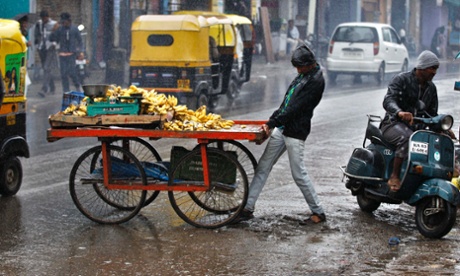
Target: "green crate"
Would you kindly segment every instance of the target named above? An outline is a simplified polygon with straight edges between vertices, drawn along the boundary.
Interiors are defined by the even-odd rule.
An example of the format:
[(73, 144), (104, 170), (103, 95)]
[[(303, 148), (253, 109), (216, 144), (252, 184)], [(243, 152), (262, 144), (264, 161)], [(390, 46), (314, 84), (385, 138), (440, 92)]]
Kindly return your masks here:
[(111, 103), (113, 104), (106, 102), (96, 102), (87, 105), (87, 115), (90, 116), (110, 114), (129, 115), (137, 115), (139, 112), (139, 105), (136, 101), (136, 103)]
[[(218, 154), (208, 152), (208, 159), (210, 174), (213, 178), (210, 180), (214, 182), (219, 182), (227, 184), (234, 184), (236, 181), (236, 164)], [(178, 180), (203, 181), (203, 169), (201, 155), (198, 155), (188, 160), (187, 164), (182, 164), (175, 175), (175, 179)], [(171, 169), (174, 169), (177, 165), (181, 158), (191, 151), (190, 151), (183, 147), (178, 146), (174, 146), (171, 151)], [(237, 153), (234, 151), (225, 151), (228, 153), (237, 158)], [(227, 173), (222, 174), (223, 171)]]

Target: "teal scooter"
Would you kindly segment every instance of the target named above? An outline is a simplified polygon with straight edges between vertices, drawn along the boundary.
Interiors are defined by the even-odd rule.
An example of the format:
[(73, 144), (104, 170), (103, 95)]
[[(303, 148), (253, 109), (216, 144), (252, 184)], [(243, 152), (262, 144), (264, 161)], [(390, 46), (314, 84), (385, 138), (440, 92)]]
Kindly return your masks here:
[(415, 218), (416, 226), (422, 235), (429, 238), (440, 238), (449, 233), (456, 221), (456, 209), (460, 201), (459, 191), (451, 182), (454, 169), (454, 144), (451, 138), (445, 134), (453, 125), (453, 118), (449, 115), (440, 115), (430, 118), (414, 118), (414, 120), (426, 125), (427, 129), (415, 131), (410, 138), (409, 145), (409, 156), (403, 163), (401, 173), (401, 188), (396, 192), (390, 191), (387, 182), (391, 174), (395, 152), (395, 148), (385, 140), (378, 126), (382, 120), (380, 116), (368, 115), (368, 123), (362, 148), (355, 148), (346, 166), (340, 167), (343, 173), (346, 186), (357, 199), (360, 209), (365, 212), (372, 212), (378, 209), (381, 203), (398, 204), (405, 203), (416, 207)]

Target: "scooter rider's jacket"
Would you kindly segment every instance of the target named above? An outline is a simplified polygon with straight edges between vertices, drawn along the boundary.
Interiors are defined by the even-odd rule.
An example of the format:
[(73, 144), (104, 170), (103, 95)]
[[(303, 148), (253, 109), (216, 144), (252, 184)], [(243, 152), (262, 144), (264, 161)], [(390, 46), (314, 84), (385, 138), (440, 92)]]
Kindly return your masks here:
[[(438, 99), (436, 86), (431, 81), (427, 82), (425, 89), (421, 89), (421, 88), (415, 74), (415, 68), (411, 71), (401, 73), (396, 75), (389, 85), (387, 93), (384, 98), (383, 106), (386, 111), (384, 119), (381, 126), (390, 124), (396, 121), (400, 121), (400, 118), (397, 116), (398, 112), (410, 112), (417, 117), (426, 117), (425, 112), (432, 116), (436, 116), (438, 111)], [(426, 127), (422, 124), (414, 124), (409, 126), (413, 131)], [(424, 113), (417, 109), (419, 99), (423, 102), (425, 106)]]
[[(311, 119), (313, 115), (314, 108), (320, 103), (325, 86), (325, 81), (319, 65), (307, 74), (301, 76), (301, 79), (295, 78), (290, 85), (279, 108), (271, 115), (267, 124), (271, 129), (275, 127), (283, 128), (283, 135), (302, 140), (306, 140), (311, 128)], [(294, 87), (293, 91), (290, 90)]]

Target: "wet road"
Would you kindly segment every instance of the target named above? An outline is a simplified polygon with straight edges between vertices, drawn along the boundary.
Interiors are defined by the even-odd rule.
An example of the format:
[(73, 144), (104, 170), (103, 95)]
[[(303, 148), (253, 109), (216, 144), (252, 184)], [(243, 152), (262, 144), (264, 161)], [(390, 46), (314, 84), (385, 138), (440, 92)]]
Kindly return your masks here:
[[(23, 187), (14, 198), (0, 198), (0, 275), (359, 275), (395, 275), (406, 274), (429, 275), (437, 274), (452, 275), (460, 273), (460, 240), (459, 223), (443, 240), (429, 240), (419, 234), (414, 223), (414, 209), (406, 205), (383, 205), (372, 215), (362, 213), (353, 197), (341, 181), (340, 166), (345, 164), (353, 149), (361, 146), (368, 114), (383, 115), (381, 102), (386, 91), (385, 87), (377, 87), (372, 78), (363, 77), (363, 84), (356, 85), (346, 77), (337, 79), (340, 85), (328, 88), (321, 103), (316, 110), (311, 133), (307, 141), (306, 154), (307, 165), (329, 220), (323, 225), (301, 226), (298, 221), (306, 218), (309, 212), (300, 192), (290, 177), (287, 157), (283, 156), (273, 170), (256, 206), (255, 219), (247, 223), (215, 230), (197, 229), (185, 223), (174, 213), (164, 193), (126, 224), (108, 226), (96, 224), (84, 217), (74, 206), (67, 189), (69, 173), (73, 163), (83, 151), (97, 142), (91, 139), (66, 139), (51, 143), (46, 142), (47, 117), (59, 109), (61, 102), (59, 94), (44, 100), (35, 96), (32, 90), (29, 95), (28, 134), (32, 157), (22, 160), (24, 171)], [(216, 112), (227, 118), (265, 120), (281, 100), (287, 86), (295, 73), (292, 68), (283, 63), (256, 67), (251, 83), (244, 85), (240, 97), (231, 105), (223, 98)], [(436, 76), (440, 103), (440, 112), (453, 113), (455, 120), (460, 117), (460, 94), (453, 91), (454, 75)], [(151, 142), (163, 158), (167, 158), (172, 145), (194, 146), (195, 141), (168, 139)], [(398, 236), (402, 241), (396, 250), (388, 248), (388, 238)], [(264, 146), (244, 143), (258, 159)]]

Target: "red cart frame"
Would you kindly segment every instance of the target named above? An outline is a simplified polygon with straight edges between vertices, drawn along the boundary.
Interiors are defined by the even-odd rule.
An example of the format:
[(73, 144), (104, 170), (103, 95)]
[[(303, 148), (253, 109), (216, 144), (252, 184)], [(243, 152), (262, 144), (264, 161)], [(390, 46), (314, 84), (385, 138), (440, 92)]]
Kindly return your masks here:
[[(128, 193), (132, 196), (139, 197), (139, 206), (129, 205), (115, 206), (126, 214), (114, 218), (110, 215), (101, 215), (95, 214), (93, 209), (83, 206), (79, 195), (73, 189), (78, 189), (72, 181), (77, 183), (78, 179), (71, 179), (79, 164), (75, 164), (71, 174), (70, 182), (72, 198), (81, 212), (91, 219), (100, 223), (120, 223), (131, 219), (143, 207), (147, 191), (168, 191), (171, 203), (180, 217), (194, 226), (208, 228), (217, 228), (228, 224), (235, 218), (244, 206), (247, 199), (247, 176), (237, 160), (235, 164), (239, 170), (240, 186), (244, 186), (244, 193), (238, 199), (238, 206), (226, 209), (210, 207), (196, 196), (205, 194), (207, 199), (219, 190), (219, 184), (212, 185), (212, 180), (210, 174), (208, 155), (210, 151), (234, 161), (225, 152), (208, 148), (209, 142), (223, 141), (246, 140), (260, 143), (265, 137), (261, 126), (266, 121), (249, 121), (237, 120), (232, 128), (223, 130), (191, 131), (175, 131), (152, 129), (146, 129), (99, 127), (65, 128), (52, 128), (47, 130), (47, 140), (51, 142), (64, 138), (83, 138), (96, 137), (101, 143), (100, 149), (93, 150), (94, 154), (86, 158), (101, 156), (102, 181), (84, 182), (82, 184), (92, 184), (100, 197), (109, 197), (113, 193), (117, 193), (117, 197)], [(193, 154), (201, 156), (201, 160), (203, 175), (203, 181), (198, 184), (186, 181), (174, 184), (170, 181), (164, 181), (154, 180), (153, 183), (148, 182), (144, 175), (135, 180), (125, 181), (114, 181), (112, 176), (111, 151), (122, 151), (109, 145), (115, 139), (135, 139), (139, 137), (148, 138), (152, 140), (167, 138), (187, 138), (196, 139), (199, 145), (199, 149), (195, 150)], [(201, 209), (192, 213), (187, 210), (182, 210), (179, 201), (184, 200), (175, 198), (177, 192), (184, 192), (189, 196), (199, 205)], [(219, 194), (220, 200), (227, 200), (231, 193), (227, 191)], [(131, 158), (131, 163), (140, 163), (134, 156), (123, 151), (123, 155)], [(103, 200), (113, 206), (116, 205), (112, 200), (107, 198)], [(139, 192), (143, 192), (142, 199)], [(169, 168), (173, 171), (176, 168)], [(85, 153), (77, 161), (81, 159)]]

